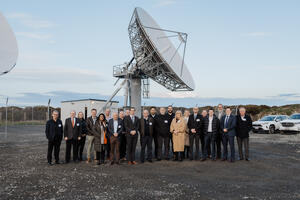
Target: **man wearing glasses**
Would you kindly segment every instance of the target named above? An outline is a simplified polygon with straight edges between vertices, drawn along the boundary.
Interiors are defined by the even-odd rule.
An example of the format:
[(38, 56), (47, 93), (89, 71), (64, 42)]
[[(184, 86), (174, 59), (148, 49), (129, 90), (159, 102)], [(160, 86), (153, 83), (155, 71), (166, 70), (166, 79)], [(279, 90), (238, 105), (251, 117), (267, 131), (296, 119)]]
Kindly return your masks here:
[(46, 124), (46, 128), (45, 133), (48, 140), (48, 151), (47, 156), (48, 164), (51, 165), (52, 165), (52, 154), (54, 148), (54, 152), (55, 162), (56, 164), (60, 164), (59, 161), (59, 157), (60, 147), (63, 136), (63, 125), (61, 120), (59, 118), (58, 120), (59, 112), (56, 110), (55, 109), (52, 113), (52, 119), (48, 120)]

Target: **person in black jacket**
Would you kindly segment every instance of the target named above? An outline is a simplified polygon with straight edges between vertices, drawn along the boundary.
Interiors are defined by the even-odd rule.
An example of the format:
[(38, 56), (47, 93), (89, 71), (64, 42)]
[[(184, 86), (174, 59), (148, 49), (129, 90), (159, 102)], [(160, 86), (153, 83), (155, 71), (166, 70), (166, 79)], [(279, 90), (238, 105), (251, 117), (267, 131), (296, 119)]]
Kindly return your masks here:
[(152, 162), (152, 146), (153, 134), (154, 126), (153, 128), (154, 123), (154, 119), (150, 117), (149, 116), (149, 112), (148, 110), (144, 110), (143, 112), (143, 116), (140, 120), (140, 130), (139, 128), (140, 133), (141, 149), (140, 159), (141, 163), (144, 163), (145, 157), (145, 150), (147, 146), (147, 160), (148, 162)]
[(86, 121), (85, 121), (83, 112), (79, 112), (78, 115), (78, 119), (81, 126), (82, 127), (81, 138), (78, 142), (78, 155), (79, 161), (82, 161), (83, 159), (83, 157), (82, 157), (85, 144), (86, 140), (87, 130), (86, 125)]
[[(172, 121), (175, 117), (175, 113), (173, 113), (173, 109), (172, 105), (169, 105), (167, 109), (167, 114), (166, 114), (168, 118), (168, 124), (170, 129), (171, 122), (172, 124)], [(173, 156), (174, 159), (175, 157), (173, 143), (173, 133), (169, 132), (169, 137), (172, 148), (171, 149)]]
[(160, 161), (161, 161), (162, 157), (162, 146), (164, 143), (164, 158), (167, 160), (169, 160), (169, 144), (170, 138), (169, 140), (170, 127), (168, 119), (169, 119), (166, 113), (166, 112), (165, 108), (161, 107), (160, 109), (160, 113), (157, 117), (156, 121), (156, 125), (158, 138), (158, 151), (157, 160)]
[(199, 108), (198, 107), (194, 107), (193, 109), (193, 113), (189, 116), (188, 125), (189, 132), (190, 146), (189, 159), (192, 160), (194, 159), (193, 154), (193, 146), (195, 142), (196, 147), (196, 151), (195, 160), (198, 160), (199, 158), (199, 146), (200, 136), (202, 129), (202, 122), (203, 118), (202, 117), (198, 112), (199, 112)]
[(124, 118), (125, 116), (124, 111), (120, 111), (119, 114), (119, 118), (121, 119), (122, 123), (122, 133), (120, 137), (120, 159), (122, 160), (126, 160), (126, 131), (124, 125)]
[(70, 117), (65, 120), (64, 133), (64, 138), (66, 142), (66, 154), (65, 159), (66, 163), (69, 163), (70, 161), (71, 153), (71, 149), (73, 146), (73, 161), (76, 162), (78, 161), (78, 142), (81, 138), (81, 127), (79, 119), (74, 116), (76, 116), (76, 112), (71, 110)]
[(135, 160), (136, 146), (138, 138), (139, 124), (140, 122), (138, 117), (136, 116), (135, 115), (135, 108), (131, 108), (130, 111), (130, 115), (125, 117), (124, 120), (124, 124), (126, 131), (127, 149), (127, 156), (128, 164), (133, 164), (131, 165), (137, 164)]
[(242, 160), (244, 159), (243, 152), (243, 147), (244, 145), (245, 153), (245, 160), (248, 161), (249, 161), (249, 133), (252, 129), (252, 120), (250, 116), (251, 115), (246, 114), (246, 110), (244, 107), (240, 107), (242, 108), (239, 108), (239, 115), (237, 115), (236, 126), (237, 140), (239, 152), (239, 159)]
[(151, 107), (150, 109), (150, 113), (149, 117), (153, 119), (153, 133), (154, 149), (154, 155), (157, 160), (158, 154), (158, 137), (157, 130), (156, 121), (158, 116), (156, 112), (157, 112), (156, 109), (156, 107)]
[(59, 112), (56, 110), (55, 109), (52, 113), (52, 119), (51, 119), (47, 121), (46, 126), (45, 133), (48, 140), (48, 151), (47, 156), (48, 164), (51, 165), (52, 165), (52, 157), (53, 147), (54, 149), (55, 164), (59, 164), (59, 157), (60, 147), (63, 136), (63, 125), (61, 120), (59, 119), (58, 118)]
[(210, 107), (208, 116), (203, 120), (203, 128), (205, 140), (204, 157), (203, 155), (202, 161), (204, 161), (206, 160), (208, 155), (207, 152), (207, 147), (210, 146), (211, 146), (212, 152), (211, 158), (214, 162), (216, 159), (216, 138), (219, 130), (220, 124), (219, 119), (214, 115), (214, 111), (212, 107), (211, 109)]

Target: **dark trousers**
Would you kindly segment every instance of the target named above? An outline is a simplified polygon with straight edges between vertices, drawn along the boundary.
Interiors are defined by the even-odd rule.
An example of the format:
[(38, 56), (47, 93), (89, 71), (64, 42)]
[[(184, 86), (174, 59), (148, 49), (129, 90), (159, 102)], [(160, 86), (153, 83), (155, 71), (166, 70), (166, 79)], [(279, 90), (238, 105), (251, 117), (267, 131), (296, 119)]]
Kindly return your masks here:
[(105, 156), (105, 151), (101, 151), (101, 152), (96, 151), (96, 160), (100, 161), (102, 164), (104, 162)]
[(171, 151), (174, 157), (174, 152), (173, 139), (173, 135), (171, 132), (169, 135), (169, 141), (170, 139), (169, 144), (169, 150), (171, 145)]
[(212, 159), (216, 159), (216, 133), (210, 132), (205, 135), (205, 141), (204, 154), (204, 158), (205, 160), (208, 156), (208, 148), (212, 149), (211, 150), (211, 157)]
[(190, 150), (190, 146), (185, 146), (184, 149), (183, 156), (184, 160), (185, 158), (189, 158)]
[(138, 137), (138, 135), (137, 134), (133, 135), (128, 134), (126, 135), (127, 145), (127, 153), (126, 151), (127, 156), (127, 160), (130, 162), (136, 161), (135, 160), (135, 156), (136, 148)]
[(52, 154), (54, 148), (54, 153), (55, 161), (58, 162), (59, 162), (59, 154), (60, 150), (61, 140), (54, 140), (52, 141), (48, 141), (48, 148), (47, 157), (48, 163), (51, 163), (52, 161)]
[(81, 140), (78, 141), (78, 153), (79, 155), (78, 156), (79, 160), (82, 160), (82, 156), (86, 140), (86, 137), (82, 137)]
[(70, 139), (66, 141), (66, 154), (65, 158), (66, 162), (69, 162), (70, 160), (71, 154), (71, 150), (73, 147), (73, 161), (77, 161), (78, 159), (78, 141), (73, 139)]
[(110, 151), (111, 147), (110, 140), (107, 140), (107, 151), (106, 155), (107, 159), (111, 159), (110, 156)]
[(140, 138), (141, 142), (141, 151), (140, 158), (141, 162), (144, 162), (145, 158), (145, 150), (147, 146), (147, 160), (152, 160), (152, 142), (153, 138), (150, 136), (144, 136)]
[[(211, 154), (211, 145), (207, 145), (207, 147), (206, 147), (205, 146), (205, 136), (206, 135), (202, 134), (200, 136), (201, 145), (202, 157), (204, 157), (205, 149), (205, 147), (207, 152), (207, 156), (210, 156)], [(210, 143), (210, 138), (208, 142)]]
[(126, 154), (126, 135), (122, 133), (120, 137), (120, 157), (121, 159), (125, 158)]
[(221, 149), (222, 135), (219, 133), (217, 133), (216, 138), (216, 143), (217, 155), (216, 153), (217, 158), (221, 158)]
[(159, 147), (158, 142), (158, 136), (156, 134), (153, 136), (154, 146), (154, 154), (155, 158), (158, 158), (158, 148), (159, 150), (158, 145)]
[(243, 145), (244, 147), (245, 155), (245, 159), (248, 159), (249, 157), (249, 137), (244, 138), (238, 137), (237, 138), (238, 147), (239, 153), (239, 157), (240, 159), (244, 159), (243, 152)]
[(162, 159), (162, 147), (164, 143), (164, 158), (167, 159), (169, 158), (169, 147), (170, 149), (169, 143), (170, 139), (169, 136), (161, 137), (163, 136), (158, 136), (158, 159)]
[(234, 140), (234, 136), (228, 136), (228, 134), (224, 134), (222, 135), (223, 151), (223, 159), (228, 159), (228, 149), (227, 151), (228, 144), (228, 142), (230, 147), (231, 153), (231, 161), (234, 161), (235, 159), (235, 151)]
[(110, 139), (110, 148), (111, 146), (110, 153), (110, 159), (113, 160), (114, 160), (114, 157), (118, 163), (119, 159), (120, 161), (120, 150), (119, 152), (120, 143), (119, 138), (114, 136), (111, 136)]
[[(196, 159), (195, 160), (199, 159), (199, 147), (200, 135), (197, 133), (193, 134), (195, 133), (191, 133), (189, 136), (190, 147), (189, 158), (191, 160)], [(195, 143), (196, 148), (195, 155), (195, 159), (194, 157), (193, 150), (194, 152), (194, 144)]]

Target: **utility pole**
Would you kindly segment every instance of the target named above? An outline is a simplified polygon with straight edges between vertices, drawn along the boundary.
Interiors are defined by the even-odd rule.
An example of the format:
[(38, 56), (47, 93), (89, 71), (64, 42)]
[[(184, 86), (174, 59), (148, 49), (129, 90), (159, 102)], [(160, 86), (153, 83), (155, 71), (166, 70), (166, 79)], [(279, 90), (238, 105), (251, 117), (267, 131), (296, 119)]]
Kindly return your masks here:
[(46, 120), (49, 120), (50, 116), (50, 109), (51, 97), (48, 102), (48, 109), (47, 113), (48, 111), (47, 118)]

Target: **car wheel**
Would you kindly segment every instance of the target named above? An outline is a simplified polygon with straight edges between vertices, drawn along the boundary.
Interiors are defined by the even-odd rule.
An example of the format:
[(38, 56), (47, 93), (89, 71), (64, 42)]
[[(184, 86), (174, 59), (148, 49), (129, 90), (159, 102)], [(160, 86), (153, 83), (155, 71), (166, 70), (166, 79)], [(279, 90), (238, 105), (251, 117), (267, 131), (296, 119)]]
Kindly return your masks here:
[(269, 128), (269, 134), (274, 134), (275, 132), (275, 126), (271, 125)]

